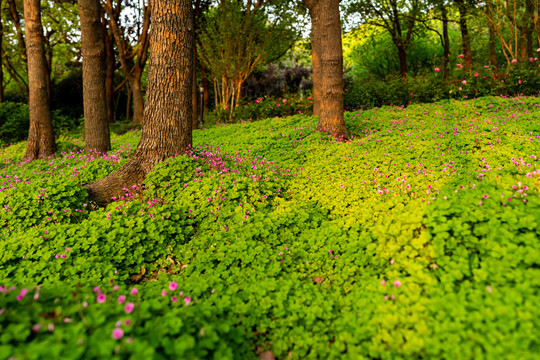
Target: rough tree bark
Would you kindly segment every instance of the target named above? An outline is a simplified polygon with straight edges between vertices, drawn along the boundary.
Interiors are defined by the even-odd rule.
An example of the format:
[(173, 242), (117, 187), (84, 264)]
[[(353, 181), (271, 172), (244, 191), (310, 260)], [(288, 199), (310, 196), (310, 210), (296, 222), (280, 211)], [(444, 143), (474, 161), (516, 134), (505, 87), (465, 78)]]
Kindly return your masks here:
[(466, 69), (470, 71), (472, 68), (472, 54), (470, 42), (470, 36), (468, 28), (467, 17), (467, 7), (466, 0), (456, 0), (456, 1), (460, 15), (459, 20), (460, 27), (462, 38), (462, 45), (464, 57), (464, 65)]
[(348, 132), (346, 128), (344, 119), (343, 96), (343, 59), (341, 33), (341, 26), (339, 4), (341, 0), (303, 0), (303, 2), (308, 9), (312, 23), (312, 31), (318, 43), (313, 50), (313, 59), (319, 57), (320, 61), (319, 81), (320, 95), (319, 121), (318, 130), (326, 132), (337, 137), (346, 137)]
[(24, 0), (24, 10), (27, 59), (28, 67), (29, 101), (30, 126), (25, 157), (28, 161), (53, 155), (56, 149), (48, 96), (46, 76), (47, 68), (44, 50), (43, 31), (41, 20), (41, 15), (40, 0)]
[(120, 196), (126, 192), (122, 188), (142, 183), (146, 176), (157, 163), (177, 154), (183, 154), (192, 142), (191, 122), (192, 118), (192, 87), (193, 41), (194, 33), (191, 0), (152, 0), (151, 15), (154, 23), (151, 33), (147, 99), (140, 141), (132, 157), (122, 168), (106, 177), (93, 183), (86, 185), (87, 190), (92, 199), (99, 204), (106, 204), (114, 197)]
[(86, 152), (89, 153), (93, 151), (104, 153), (108, 152), (111, 148), (105, 84), (106, 66), (105, 40), (104, 33), (101, 21), (99, 0), (78, 0), (78, 5), (81, 27), (81, 42), (83, 61), (83, 97)]

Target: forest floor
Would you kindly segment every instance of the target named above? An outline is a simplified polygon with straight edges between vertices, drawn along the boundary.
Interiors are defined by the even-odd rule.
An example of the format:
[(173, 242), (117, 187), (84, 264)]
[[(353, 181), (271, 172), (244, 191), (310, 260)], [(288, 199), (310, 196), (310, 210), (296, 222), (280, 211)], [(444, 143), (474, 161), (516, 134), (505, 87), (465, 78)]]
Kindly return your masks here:
[(538, 302), (540, 279), (540, 98), (512, 98), (496, 98), (374, 109), (346, 114), (347, 127), (355, 135), (349, 142), (339, 142), (315, 131), (316, 118), (298, 116), (195, 130), (193, 149), (158, 166), (145, 182), (144, 190), (127, 188), (125, 196), (105, 208), (97, 208), (89, 200), (83, 185), (105, 176), (126, 162), (139, 140), (139, 130), (113, 136), (113, 150), (108, 154), (85, 155), (82, 137), (59, 138), (59, 156), (29, 163), (21, 161), (25, 142), (0, 149), (0, 359), (74, 358), (193, 359), (252, 359), (269, 350), (279, 359), (439, 358), (456, 359), (535, 358), (540, 351), (540, 308)]

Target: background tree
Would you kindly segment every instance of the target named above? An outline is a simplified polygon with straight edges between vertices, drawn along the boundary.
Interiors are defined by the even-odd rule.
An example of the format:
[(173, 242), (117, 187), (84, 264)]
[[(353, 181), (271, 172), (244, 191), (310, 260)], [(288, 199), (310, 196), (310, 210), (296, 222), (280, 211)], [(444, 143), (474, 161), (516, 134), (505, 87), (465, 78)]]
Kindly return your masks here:
[(223, 0), (215, 7), (210, 10), (205, 18), (205, 26), (200, 33), (200, 43), (198, 54), (201, 61), (208, 70), (214, 83), (216, 101), (221, 107), (232, 109), (239, 102), (242, 92), (242, 85), (252, 72), (259, 67), (276, 60), (285, 54), (292, 45), (297, 35), (297, 31), (293, 27), (290, 15), (285, 8), (274, 8), (272, 19), (267, 12), (270, 1), (262, 0), (255, 3), (249, 1), (245, 4), (241, 2), (232, 0)]
[(401, 0), (362, 0), (351, 2), (348, 9), (348, 13), (357, 13), (362, 15), (363, 21), (386, 30), (390, 35), (393, 43), (397, 49), (400, 67), (400, 73), (403, 78), (407, 78), (408, 69), (407, 64), (407, 50), (412, 42), (416, 23), (420, 14), (422, 3), (418, 0), (405, 1)]
[(121, 195), (124, 187), (142, 183), (146, 176), (156, 164), (172, 156), (184, 153), (192, 143), (191, 123), (192, 119), (192, 74), (194, 43), (193, 11), (191, 0), (152, 0), (151, 15), (154, 24), (151, 31), (147, 100), (145, 108), (145, 120), (143, 124), (140, 141), (132, 157), (121, 169), (98, 181), (86, 186), (90, 196), (98, 203), (103, 204), (110, 202), (112, 197)]
[(313, 76), (318, 79), (316, 85), (320, 87), (320, 101), (318, 130), (326, 132), (337, 137), (347, 137), (347, 130), (345, 124), (343, 112), (343, 58), (341, 34), (341, 25), (339, 4), (341, 0), (303, 0), (304, 5), (308, 8), (312, 26), (312, 33), (317, 37), (315, 49), (313, 48), (313, 58), (319, 57), (320, 61), (319, 73)]
[[(141, 80), (148, 56), (150, 21), (150, 5), (143, 0), (141, 9), (136, 2), (136, 5), (131, 4), (131, 10), (136, 14), (138, 12), (142, 13), (142, 22), (134, 22), (134, 27), (122, 26), (119, 22), (118, 11), (119, 1), (114, 4), (112, 0), (101, 0), (108, 17), (108, 21), (118, 49), (118, 54), (122, 68), (132, 93), (133, 103), (133, 124), (142, 124), (144, 112), (144, 101), (143, 92), (141, 86)], [(136, 34), (136, 44), (132, 45), (129, 35)], [(129, 4), (126, 0), (127, 6)]]
[(109, 129), (109, 120), (107, 110), (107, 104), (105, 83), (106, 67), (105, 39), (101, 19), (99, 0), (78, 0), (78, 4), (81, 27), (81, 38), (83, 61), (83, 82), (84, 116), (85, 134), (86, 152), (96, 151), (104, 153), (111, 149)]
[(56, 151), (56, 147), (49, 104), (49, 95), (47, 87), (47, 66), (45, 55), (43, 36), (43, 30), (41, 22), (41, 13), (40, 0), (24, 0), (24, 10), (27, 56), (28, 62), (29, 104), (30, 116), (30, 127), (25, 158), (31, 160), (53, 155)]

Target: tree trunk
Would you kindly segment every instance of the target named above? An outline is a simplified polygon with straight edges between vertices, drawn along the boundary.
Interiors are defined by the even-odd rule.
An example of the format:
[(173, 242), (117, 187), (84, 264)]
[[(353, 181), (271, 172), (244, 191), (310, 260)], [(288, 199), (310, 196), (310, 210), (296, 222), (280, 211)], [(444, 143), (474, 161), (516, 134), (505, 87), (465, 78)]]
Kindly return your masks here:
[(448, 81), (449, 75), (449, 69), (450, 45), (448, 29), (448, 16), (447, 7), (443, 4), (441, 7), (442, 20), (443, 42), (443, 79)]
[(24, 11), (27, 59), (28, 65), (29, 101), (30, 126), (25, 157), (28, 161), (53, 155), (56, 151), (56, 147), (48, 98), (46, 75), (46, 62), (44, 50), (43, 31), (41, 20), (40, 0), (24, 0)]
[(526, 57), (534, 57), (534, 38), (533, 34), (534, 30), (534, 17), (535, 5), (533, 0), (525, 0), (525, 12), (524, 19), (526, 23), (526, 36), (527, 40), (526, 49)]
[(103, 29), (100, 18), (100, 5), (98, 0), (78, 0), (78, 4), (81, 26), (81, 42), (83, 61), (83, 83), (84, 117), (86, 152), (89, 153), (93, 151), (104, 153), (108, 152), (111, 148), (109, 128), (109, 119), (107, 111), (107, 103), (105, 83), (106, 67), (105, 39)]
[(154, 23), (151, 32), (147, 101), (140, 141), (131, 159), (118, 171), (87, 186), (88, 194), (99, 204), (105, 204), (111, 201), (111, 198), (120, 196), (124, 193), (123, 188), (142, 183), (146, 176), (156, 164), (172, 156), (183, 154), (191, 146), (192, 140), (191, 124), (192, 116), (191, 99), (192, 93), (193, 39), (194, 33), (191, 0), (153, 0), (151, 14)]
[(408, 72), (407, 63), (407, 52), (406, 47), (401, 44), (397, 44), (399, 62), (400, 66), (400, 73), (403, 80), (407, 79)]
[(492, 27), (493, 26), (489, 26), (489, 55), (490, 61), (492, 66), (496, 68), (498, 67), (498, 61), (496, 56), (495, 47), (496, 40), (495, 36), (495, 32)]
[(467, 6), (464, 0), (456, 0), (457, 4), (458, 4), (458, 8), (460, 15), (459, 21), (462, 38), (462, 43), (464, 58), (464, 65), (469, 72), (472, 68), (472, 55), (470, 42), (470, 38), (467, 21)]
[(313, 59), (320, 58), (320, 75), (319, 79), (320, 97), (319, 119), (318, 130), (326, 132), (337, 137), (347, 137), (347, 131), (344, 120), (343, 97), (343, 59), (341, 33), (341, 26), (339, 4), (341, 0), (303, 0), (309, 11), (312, 22), (312, 32), (317, 43), (313, 51)]

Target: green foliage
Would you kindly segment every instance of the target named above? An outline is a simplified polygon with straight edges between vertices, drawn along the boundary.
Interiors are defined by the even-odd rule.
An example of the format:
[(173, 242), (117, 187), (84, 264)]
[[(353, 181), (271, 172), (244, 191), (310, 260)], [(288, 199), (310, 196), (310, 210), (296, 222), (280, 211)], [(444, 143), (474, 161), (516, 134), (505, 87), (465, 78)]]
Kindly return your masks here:
[[(138, 139), (137, 131), (113, 138), (113, 153), (96, 159), (75, 151), (56, 158), (21, 165), (18, 161), (24, 148), (18, 144), (2, 150), (0, 217), (3, 221), (0, 239), (0, 325), (0, 358), (176, 358), (255, 359), (263, 350), (271, 350), (277, 358), (322, 359), (394, 358), (504, 358), (511, 354), (524, 359), (534, 359), (539, 350), (540, 313), (535, 302), (539, 289), (540, 188), (538, 98), (485, 97), (480, 100), (366, 110), (345, 115), (348, 128), (356, 136), (348, 142), (338, 142), (316, 131), (316, 118), (297, 116), (196, 130), (193, 149), (158, 165), (146, 180), (142, 194), (126, 188), (126, 195), (104, 209), (92, 208), (80, 184), (92, 182), (124, 164)], [(34, 199), (38, 193), (45, 193), (40, 202)], [(5, 205), (28, 214), (7, 210)], [(55, 217), (47, 220), (49, 208)]]
[(28, 106), (25, 104), (8, 102), (0, 103), (0, 140), (4, 143), (8, 143), (20, 141), (26, 138), (28, 134), (29, 122), (29, 113)]
[(258, 98), (253, 101), (248, 101), (241, 103), (232, 110), (228, 109), (218, 109), (211, 113), (204, 122), (208, 125), (220, 124), (227, 123), (234, 123), (240, 121), (247, 121), (258, 120), (275, 117), (283, 117), (292, 116), (297, 114), (312, 115), (313, 109), (313, 101), (311, 96), (307, 96), (301, 97), (295, 94), (279, 97), (273, 97), (267, 96)]

